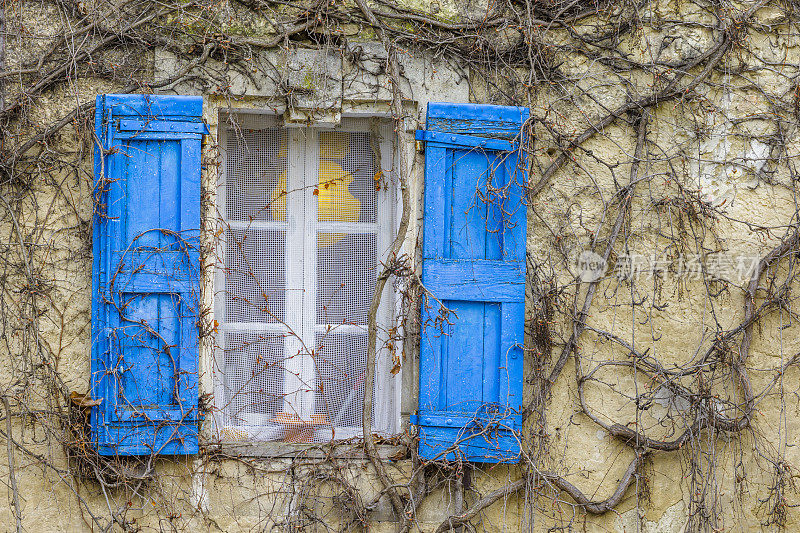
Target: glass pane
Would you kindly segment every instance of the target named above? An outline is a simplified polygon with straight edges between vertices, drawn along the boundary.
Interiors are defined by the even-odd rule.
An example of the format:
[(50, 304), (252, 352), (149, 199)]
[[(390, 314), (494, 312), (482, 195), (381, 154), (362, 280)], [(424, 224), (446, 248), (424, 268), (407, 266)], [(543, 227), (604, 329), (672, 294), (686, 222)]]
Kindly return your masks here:
[(354, 334), (320, 333), (316, 338), (315, 366), (318, 378), (318, 383), (315, 401), (315, 411), (320, 417), (324, 417), (333, 428), (350, 427), (361, 427), (364, 396), (364, 387), (367, 353), (367, 334)]
[(232, 130), (228, 131), (226, 163), (226, 219), (234, 221), (286, 221), (287, 141), (286, 130), (274, 128), (262, 130)]
[(284, 321), (285, 282), (285, 231), (261, 231), (250, 229), (248, 230), (229, 230), (225, 232), (225, 295), (225, 322), (267, 322), (272, 323)]
[(375, 234), (346, 234), (318, 233), (317, 324), (366, 324), (368, 311), (375, 288), (377, 277), (377, 238)]
[(380, 186), (381, 181), (376, 164), (373, 150), (370, 144), (370, 134), (365, 132), (354, 133), (340, 132), (321, 132), (319, 136), (320, 148), (318, 201), (318, 221), (323, 222), (375, 223), (376, 219), (376, 187)]
[(280, 410), (283, 404), (284, 362), (284, 340), (282, 336), (253, 333), (236, 333), (226, 332), (224, 336), (224, 363), (223, 367), (224, 405), (220, 406), (226, 414), (225, 426), (261, 426), (273, 418)]

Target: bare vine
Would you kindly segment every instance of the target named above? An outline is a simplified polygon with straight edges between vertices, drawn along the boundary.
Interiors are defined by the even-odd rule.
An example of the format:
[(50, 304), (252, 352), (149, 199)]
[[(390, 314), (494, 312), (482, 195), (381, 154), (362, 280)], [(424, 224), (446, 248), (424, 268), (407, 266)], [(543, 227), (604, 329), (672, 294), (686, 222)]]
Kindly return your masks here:
[[(87, 530), (115, 530), (276, 527), (350, 531), (389, 518), (403, 531), (496, 528), (497, 512), (522, 500), (528, 529), (568, 530), (610, 513), (642, 521), (648, 507), (648, 483), (671, 476), (685, 503), (686, 531), (720, 531), (739, 519), (783, 528), (797, 520), (793, 462), (799, 350), (794, 296), (798, 281), (797, 123), (800, 118), (800, 73), (796, 46), (800, 5), (793, 1), (740, 3), (717, 0), (513, 0), (458, 6), (435, 2), (420, 7), (383, 0), (232, 0), (228, 2), (127, 0), (117, 3), (42, 0), (6, 2), (0, 21), (0, 227), (6, 237), (0, 257), (0, 332), (9, 500), (17, 532), (27, 528), (30, 479), (49, 483), (78, 507)], [(88, 345), (92, 215), (98, 211), (92, 164), (95, 93), (201, 93), (236, 109), (243, 97), (259, 93), (260, 106), (303, 111), (318, 92), (286, 76), (286, 57), (307, 49), (343, 64), (336, 76), (322, 66), (317, 75), (341, 91), (340, 100), (381, 102), (390, 111), (401, 156), (393, 169), (403, 208), (397, 233), (375, 282), (369, 313), (360, 439), (343, 445), (312, 445), (271, 461), (230, 454), (223, 447), (207, 446), (194, 464), (170, 457), (102, 458), (88, 445), (88, 369), (83, 359)], [(388, 443), (373, 436), (375, 362), (383, 337), (405, 344), (397, 365), (413, 368), (420, 305), (440, 305), (419, 284), (418, 261), (402, 251), (415, 235), (413, 181), (421, 178), (409, 131), (421, 126), (420, 93), (445, 74), (449, 84), (468, 87), (457, 99), (530, 107), (532, 113), (523, 133), (529, 219), (525, 429), (517, 435), (523, 450), (521, 461), (498, 486), (478, 482), (501, 477), (488, 465), (421, 461), (416, 455), (413, 428)], [(250, 523), (230, 510), (228, 524), (207, 508), (208, 484), (221, 483), (231, 468), (243, 483), (230, 492), (254, 509)], [(393, 282), (403, 291), (403, 326), (381, 332), (377, 317), (382, 295)], [(603, 470), (581, 462), (587, 438), (604, 453)], [(721, 270), (721, 258), (754, 258), (748, 271)], [(589, 251), (605, 272), (588, 278), (578, 255)], [(431, 520), (423, 515), (442, 492), (451, 506)], [(211, 340), (215, 327), (200, 310), (201, 334)]]

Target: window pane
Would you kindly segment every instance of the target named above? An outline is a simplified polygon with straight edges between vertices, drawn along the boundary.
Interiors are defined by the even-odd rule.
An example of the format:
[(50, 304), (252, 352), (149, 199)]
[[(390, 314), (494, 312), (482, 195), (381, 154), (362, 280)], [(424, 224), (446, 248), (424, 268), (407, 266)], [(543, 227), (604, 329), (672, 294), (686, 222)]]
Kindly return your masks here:
[(315, 412), (326, 418), (329, 424), (335, 428), (348, 427), (361, 427), (364, 396), (364, 386), (367, 352), (367, 334), (339, 334), (332, 332), (317, 335), (316, 344), (315, 366), (318, 377), (318, 384), (315, 401)]
[(224, 333), (224, 362), (223, 366), (224, 386), (224, 399), (225, 425), (237, 426), (261, 425), (273, 418), (280, 410), (283, 403), (284, 363), (284, 340), (282, 336), (253, 333), (229, 333)]
[(226, 219), (236, 221), (286, 221), (287, 141), (286, 130), (273, 128), (262, 130), (230, 130), (228, 134), (225, 176), (226, 176)]
[(319, 233), (318, 244), (317, 324), (366, 324), (368, 311), (376, 284), (377, 238), (375, 234), (347, 234)]
[(380, 176), (376, 176), (377, 171), (373, 149), (370, 144), (370, 133), (362, 132), (355, 133), (341, 132), (321, 132), (319, 136), (320, 148), (318, 209), (318, 221), (323, 222), (351, 222), (374, 223), (376, 219), (376, 187), (380, 187)]
[(285, 231), (265, 231), (249, 229), (250, 230), (229, 230), (225, 232), (225, 271), (226, 275), (225, 314), (225, 322), (267, 322), (271, 323), (284, 322), (285, 279)]

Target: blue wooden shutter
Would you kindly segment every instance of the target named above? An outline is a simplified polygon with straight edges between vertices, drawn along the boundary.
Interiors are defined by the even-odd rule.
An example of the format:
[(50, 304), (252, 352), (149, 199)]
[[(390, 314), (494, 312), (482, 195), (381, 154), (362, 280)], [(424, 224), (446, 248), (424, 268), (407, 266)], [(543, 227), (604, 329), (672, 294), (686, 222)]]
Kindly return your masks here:
[(93, 438), (101, 455), (190, 454), (198, 452), (198, 338), (201, 139), (207, 128), (202, 121), (202, 99), (198, 97), (131, 95), (98, 95), (96, 106), (95, 132), (102, 149), (95, 145), (95, 209), (93, 233), (93, 275), (91, 396), (102, 402), (92, 410)]
[(430, 103), (428, 107), (427, 130), (417, 132), (417, 139), (425, 142), (425, 198), (422, 281), (426, 288), (450, 311), (448, 322), (436, 321), (440, 311), (439, 304), (431, 299), (422, 311), (419, 408), (412, 422), (419, 425), (419, 456), (428, 459), (458, 459), (480, 462), (518, 462), (520, 447), (514, 432), (520, 430), (523, 373), (524, 295), (526, 234), (526, 207), (523, 196), (525, 162), (518, 157), (520, 130), (529, 113), (525, 108), (486, 105)]

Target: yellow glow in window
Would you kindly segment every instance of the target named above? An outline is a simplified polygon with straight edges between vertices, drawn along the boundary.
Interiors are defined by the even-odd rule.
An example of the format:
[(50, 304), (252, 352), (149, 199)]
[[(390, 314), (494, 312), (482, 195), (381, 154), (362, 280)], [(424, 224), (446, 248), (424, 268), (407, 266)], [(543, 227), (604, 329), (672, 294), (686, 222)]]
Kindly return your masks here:
[[(353, 183), (354, 176), (342, 168), (342, 161), (349, 152), (349, 135), (345, 133), (326, 132), (320, 135), (320, 160), (318, 170), (318, 186), (314, 193), (318, 196), (318, 222), (359, 222), (362, 203), (350, 193), (349, 186)], [(271, 208), (273, 219), (277, 221), (285, 221), (286, 213), (286, 174), (284, 173), (279, 177), (279, 182), (272, 194)], [(335, 233), (321, 233), (318, 238), (318, 246), (330, 246), (341, 240), (347, 234)], [(283, 144), (280, 152), (285, 153)]]

